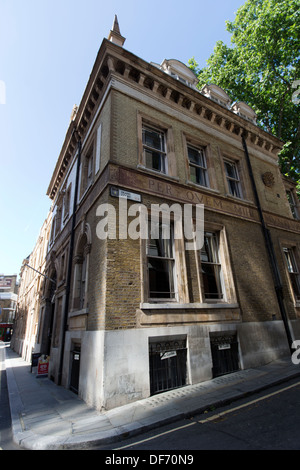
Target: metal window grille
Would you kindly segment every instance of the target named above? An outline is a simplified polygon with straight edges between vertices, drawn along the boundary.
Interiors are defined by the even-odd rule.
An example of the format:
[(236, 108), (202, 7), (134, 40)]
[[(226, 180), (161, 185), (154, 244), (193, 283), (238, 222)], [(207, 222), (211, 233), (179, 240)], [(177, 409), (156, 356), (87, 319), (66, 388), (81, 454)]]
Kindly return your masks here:
[(186, 385), (186, 372), (187, 374), (186, 363), (187, 354), (186, 345), (186, 339), (182, 340), (176, 340), (160, 342), (150, 342), (149, 347), (150, 379), (150, 391), (151, 395), (159, 393)]
[(210, 334), (210, 340), (212, 357), (213, 365), (213, 377), (218, 377), (230, 373), (235, 372), (239, 370), (239, 364), (238, 343), (236, 334), (231, 334), (226, 333), (218, 335)]

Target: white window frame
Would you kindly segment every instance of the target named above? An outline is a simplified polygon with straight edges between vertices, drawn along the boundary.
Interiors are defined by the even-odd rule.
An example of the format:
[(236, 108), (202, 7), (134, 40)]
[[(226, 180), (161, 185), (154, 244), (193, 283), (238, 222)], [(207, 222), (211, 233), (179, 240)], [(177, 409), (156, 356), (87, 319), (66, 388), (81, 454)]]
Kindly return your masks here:
[(83, 156), (81, 164), (80, 175), (80, 192), (79, 201), (93, 183), (94, 171), (94, 145), (92, 144), (86, 153), (83, 153)]
[[(149, 125), (143, 124), (142, 129), (143, 154), (143, 158), (146, 168), (156, 172), (164, 174), (168, 174), (168, 172), (166, 142), (167, 137), (166, 132), (162, 130)], [(158, 137), (159, 146), (153, 146), (148, 143), (146, 139), (146, 132), (155, 133)], [(156, 153), (159, 157), (159, 163), (156, 168), (153, 162), (153, 158)], [(151, 166), (149, 163), (149, 159), (147, 158), (147, 154), (151, 155), (152, 162)]]
[[(240, 175), (239, 173), (238, 162), (225, 158), (224, 159), (224, 168), (227, 185), (228, 192), (230, 196), (235, 197), (242, 199), (243, 197), (242, 187)], [(230, 175), (227, 170), (227, 165), (230, 165), (233, 170), (234, 175)]]
[[(210, 187), (209, 180), (207, 162), (206, 156), (206, 152), (204, 147), (198, 147), (189, 143), (187, 143), (187, 150), (189, 165), (189, 177), (191, 182), (195, 184), (209, 188)], [(202, 181), (193, 181), (191, 174), (191, 168), (195, 168), (196, 174), (198, 170), (201, 176), (202, 174), (203, 183), (200, 182)], [(190, 154), (189, 150), (195, 151), (197, 152), (199, 160), (202, 163), (198, 163), (191, 161)]]
[(141, 246), (141, 267), (142, 271), (141, 282), (141, 308), (150, 308), (151, 305), (159, 305), (159, 304), (171, 306), (188, 303), (189, 301), (188, 284), (186, 266), (184, 237), (183, 232), (182, 222), (181, 218), (169, 213), (166, 214), (159, 209), (156, 211), (151, 209), (151, 218), (149, 214), (144, 214), (145, 219), (144, 223), (148, 228), (148, 234), (150, 233), (151, 227), (151, 223), (160, 222), (165, 223), (167, 219), (164, 217), (170, 217), (169, 222), (174, 229), (171, 229), (172, 247), (172, 256), (169, 260), (173, 262), (173, 270), (174, 296), (164, 297), (157, 297), (157, 298), (150, 296), (150, 292), (148, 267), (149, 241), (142, 236), (140, 240)]
[[(226, 299), (224, 282), (223, 277), (223, 272), (221, 263), (220, 259), (219, 238), (219, 233), (215, 231), (206, 231), (204, 234), (204, 244), (199, 254), (200, 258), (201, 269), (202, 285), (202, 293), (205, 302), (222, 302)], [(214, 279), (216, 286), (216, 292), (205, 292), (204, 271), (204, 266), (206, 267), (208, 272), (211, 267), (211, 273), (214, 277)], [(204, 261), (204, 254), (207, 255), (208, 253), (208, 259)]]
[(285, 260), (288, 276), (290, 288), (295, 302), (297, 306), (300, 306), (300, 281), (299, 260), (297, 254), (297, 247), (286, 244), (282, 247)]
[[(174, 230), (173, 222), (167, 225), (162, 223), (161, 221), (152, 221), (152, 223), (149, 222), (149, 233), (151, 234), (147, 241), (146, 247), (146, 251), (148, 271), (148, 283), (149, 301), (173, 301), (177, 299), (177, 294), (175, 270), (175, 261)], [(169, 276), (168, 280), (170, 289), (168, 290), (169, 294), (168, 296), (166, 291), (151, 291), (150, 267), (151, 261), (168, 264), (169, 268), (164, 272)], [(151, 246), (154, 246), (154, 249), (162, 249), (163, 253), (160, 255), (151, 253)], [(155, 293), (159, 294), (160, 292), (167, 295), (151, 295)], [(151, 235), (153, 235), (153, 241), (151, 245)]]
[(231, 265), (232, 265), (228, 247), (226, 231), (225, 227), (221, 225), (212, 223), (205, 223), (205, 233), (215, 234), (217, 241), (217, 255), (216, 262), (211, 265), (220, 266), (220, 287), (222, 291), (222, 298), (209, 298), (205, 296), (201, 260), (201, 249), (196, 251), (196, 263), (198, 268), (199, 278), (198, 277), (199, 287), (200, 301), (204, 306), (205, 304), (217, 307), (220, 305), (224, 306), (227, 304), (237, 306), (237, 298), (234, 281)]
[(95, 166), (95, 175), (99, 172), (101, 163), (101, 155), (102, 137), (102, 123), (100, 123), (97, 129), (96, 136), (96, 147)]
[(287, 189), (286, 192), (286, 194), (293, 217), (297, 220), (299, 220), (299, 215), (298, 204), (293, 190), (291, 189)]

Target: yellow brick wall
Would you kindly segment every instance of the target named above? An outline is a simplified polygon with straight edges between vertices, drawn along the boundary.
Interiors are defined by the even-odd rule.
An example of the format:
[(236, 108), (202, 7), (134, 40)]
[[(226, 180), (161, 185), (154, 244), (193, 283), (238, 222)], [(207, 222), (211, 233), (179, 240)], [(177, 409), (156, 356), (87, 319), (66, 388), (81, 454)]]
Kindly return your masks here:
[[(134, 328), (138, 326), (137, 317), (142, 297), (141, 271), (142, 261), (140, 240), (98, 240), (95, 230), (98, 220), (95, 214), (97, 205), (106, 201), (115, 205), (118, 223), (118, 199), (111, 197), (107, 188), (86, 213), (86, 219), (92, 228), (93, 240), (90, 256), (89, 282), (89, 310), (87, 327), (89, 330)], [(226, 197), (227, 191), (222, 166), (222, 155), (229, 155), (243, 161), (243, 169), (247, 169), (240, 138), (234, 146), (231, 141), (217, 139), (203, 130), (148, 106), (118, 92), (114, 91), (106, 105), (111, 107), (112, 113), (103, 120), (104, 144), (103, 162), (111, 161), (118, 164), (136, 169), (139, 161), (138, 128), (139, 115), (147, 116), (149, 120), (164, 122), (167, 127), (172, 127), (172, 131), (176, 156), (177, 178), (172, 178), (172, 183), (186, 184), (188, 178), (184, 136), (209, 144), (215, 172), (215, 191), (210, 194)], [(240, 317), (243, 322), (268, 321), (280, 316), (267, 254), (260, 224), (208, 210), (205, 216), (207, 222), (225, 226), (233, 276), (240, 310)], [(266, 162), (254, 155), (250, 144), (249, 151), (263, 209), (276, 214), (289, 216), (288, 208), (283, 185), (276, 165)], [(187, 252), (186, 260), (189, 297), (191, 302), (200, 302), (197, 276), (197, 269), (194, 253)], [(254, 207), (254, 200), (249, 177), (247, 171), (243, 176), (243, 183), (247, 190), (247, 202)], [(148, 195), (144, 192), (142, 202), (148, 207), (153, 203), (170, 203), (170, 199), (165, 199)], [(276, 179), (273, 188), (268, 188), (263, 184), (261, 176), (265, 171), (271, 171)], [(193, 311), (193, 318), (196, 323), (208, 319), (204, 311), (198, 312)], [(290, 306), (291, 319), (295, 314), (294, 306)], [(228, 310), (226, 318), (230, 321), (233, 317)], [(295, 234), (290, 234), (291, 240), (295, 239)], [(107, 129), (111, 124), (111, 133)]]
[[(172, 116), (168, 108), (163, 112), (115, 91), (113, 95), (112, 116), (112, 126), (113, 130), (112, 137), (112, 160), (119, 164), (136, 168), (139, 161), (138, 136), (138, 114), (140, 113), (155, 124), (156, 121), (172, 128), (176, 160), (178, 183), (186, 184), (188, 177), (188, 167), (185, 155), (185, 144), (183, 135), (210, 146), (210, 153), (214, 169), (214, 187), (220, 195), (227, 196), (228, 192), (222, 166), (222, 161), (224, 156), (242, 161), (242, 178), (245, 189), (245, 200), (254, 202), (254, 198), (241, 139), (237, 136), (233, 137), (224, 133), (224, 137), (217, 137), (211, 134), (197, 121), (187, 123)], [(284, 216), (290, 216), (288, 203), (276, 157), (268, 152), (261, 151), (261, 158), (257, 157), (258, 149), (253, 147), (252, 143), (248, 140), (247, 144), (258, 192), (263, 209)], [(270, 189), (263, 184), (262, 175), (267, 172), (271, 172), (274, 177), (274, 186)]]

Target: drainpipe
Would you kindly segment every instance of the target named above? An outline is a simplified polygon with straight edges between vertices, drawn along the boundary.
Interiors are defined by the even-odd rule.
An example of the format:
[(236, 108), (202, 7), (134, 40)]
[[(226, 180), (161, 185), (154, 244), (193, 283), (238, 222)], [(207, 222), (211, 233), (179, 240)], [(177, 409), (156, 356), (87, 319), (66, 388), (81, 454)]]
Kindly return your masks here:
[(279, 306), (285, 330), (290, 351), (291, 354), (293, 354), (294, 350), (292, 346), (293, 341), (288, 321), (288, 319), (284, 303), (284, 299), (282, 283), (279, 270), (274, 248), (273, 245), (270, 232), (265, 223), (263, 214), (258, 194), (250, 160), (246, 143), (243, 132), (242, 137), (242, 141), (247, 163), (251, 182), (260, 219), (262, 229), (265, 241), (269, 259), (273, 275), (274, 286), (276, 293)]
[(78, 134), (78, 148), (77, 163), (75, 185), (73, 206), (71, 231), (70, 238), (69, 256), (68, 261), (67, 280), (66, 287), (65, 304), (63, 318), (63, 327), (61, 345), (60, 359), (58, 377), (58, 385), (61, 385), (62, 377), (63, 362), (65, 347), (65, 335), (67, 330), (67, 326), (69, 306), (70, 291), (72, 271), (72, 266), (74, 246), (75, 231), (76, 217), (76, 212), (78, 195), (79, 181), (79, 175), (81, 159), (81, 140), (79, 135), (76, 129), (74, 129), (73, 134), (76, 133)]

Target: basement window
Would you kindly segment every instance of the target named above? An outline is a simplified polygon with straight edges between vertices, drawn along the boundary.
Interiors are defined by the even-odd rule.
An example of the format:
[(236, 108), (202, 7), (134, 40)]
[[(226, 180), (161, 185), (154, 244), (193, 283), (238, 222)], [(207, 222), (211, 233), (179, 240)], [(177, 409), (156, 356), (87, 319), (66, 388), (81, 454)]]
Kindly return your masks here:
[(186, 337), (182, 338), (166, 337), (162, 338), (149, 338), (149, 354), (150, 376), (150, 391), (151, 395), (174, 389), (186, 385), (187, 381), (187, 358)]

